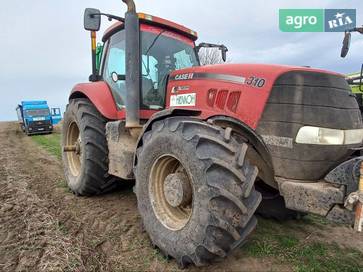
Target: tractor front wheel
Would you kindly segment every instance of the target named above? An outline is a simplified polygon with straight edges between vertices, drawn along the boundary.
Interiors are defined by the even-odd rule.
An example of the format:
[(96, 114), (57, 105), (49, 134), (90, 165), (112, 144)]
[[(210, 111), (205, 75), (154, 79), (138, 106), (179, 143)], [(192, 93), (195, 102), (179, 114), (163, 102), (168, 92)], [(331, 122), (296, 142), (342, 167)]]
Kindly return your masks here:
[(257, 221), (254, 214), (261, 200), (261, 195), (254, 189), (254, 183), (258, 173), (257, 167), (249, 163), (245, 158), (248, 145), (244, 143), (239, 143), (231, 136), (230, 129), (223, 129), (192, 118), (173, 117), (153, 123), (151, 130), (146, 132), (142, 139), (142, 146), (137, 149), (136, 172), (136, 193), (138, 201), (138, 208), (142, 218), (144, 226), (150, 237), (153, 244), (161, 250), (164, 255), (173, 256), (182, 268), (191, 263), (199, 266), (208, 264), (217, 258), (226, 257), (231, 251), (245, 242), (246, 238), (255, 228)]
[(66, 110), (64, 117), (64, 122), (62, 128), (62, 156), (66, 180), (69, 187), (76, 195), (88, 195), (86, 196), (101, 194), (114, 188), (116, 184), (116, 178), (108, 174), (108, 150), (105, 132), (106, 119), (102, 116), (94, 106), (88, 99), (80, 98), (71, 100)]

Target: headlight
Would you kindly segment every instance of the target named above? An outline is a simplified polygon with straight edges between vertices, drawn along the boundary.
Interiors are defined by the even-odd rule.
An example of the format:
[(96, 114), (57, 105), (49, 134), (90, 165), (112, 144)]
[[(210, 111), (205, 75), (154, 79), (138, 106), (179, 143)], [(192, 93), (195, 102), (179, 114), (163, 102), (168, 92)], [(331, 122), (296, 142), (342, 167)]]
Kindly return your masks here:
[(344, 145), (357, 144), (362, 143), (363, 139), (363, 129), (342, 130), (336, 129), (323, 128), (317, 127), (305, 126), (300, 129), (296, 137), (296, 143), (305, 144), (330, 145)]

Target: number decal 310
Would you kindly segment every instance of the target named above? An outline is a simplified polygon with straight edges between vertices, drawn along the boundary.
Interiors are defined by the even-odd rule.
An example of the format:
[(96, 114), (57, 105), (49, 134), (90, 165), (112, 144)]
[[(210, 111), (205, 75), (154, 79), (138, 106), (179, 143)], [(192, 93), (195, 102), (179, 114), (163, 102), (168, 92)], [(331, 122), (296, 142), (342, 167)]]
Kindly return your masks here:
[(254, 77), (256, 76), (252, 76), (247, 79), (246, 78), (245, 84), (253, 87), (261, 88), (265, 85), (266, 81), (264, 78)]

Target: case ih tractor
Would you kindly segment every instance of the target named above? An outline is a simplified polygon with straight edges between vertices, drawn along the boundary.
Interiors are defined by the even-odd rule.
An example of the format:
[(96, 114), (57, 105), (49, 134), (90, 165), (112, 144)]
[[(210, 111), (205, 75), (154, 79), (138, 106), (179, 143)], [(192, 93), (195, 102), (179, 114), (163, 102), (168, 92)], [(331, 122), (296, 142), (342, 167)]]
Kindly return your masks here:
[[(361, 158), (356, 155), (362, 146), (363, 128), (359, 107), (344, 77), (335, 73), (303, 67), (249, 64), (226, 64), (200, 67), (197, 53), (200, 47), (219, 47), (225, 59), (226, 46), (207, 44), (195, 45), (197, 33), (175, 23), (156, 17), (136, 12), (133, 0), (123, 0), (129, 7), (124, 19), (92, 9), (85, 9), (85, 29), (91, 31), (93, 67), (90, 83), (77, 84), (70, 94), (63, 127), (63, 158), (66, 180), (71, 190), (77, 195), (96, 195), (111, 189), (119, 182), (136, 179), (135, 192), (143, 224), (152, 241), (165, 255), (173, 256), (182, 268), (188, 264), (205, 265), (217, 258), (223, 258), (246, 241), (247, 236), (254, 230), (257, 222), (255, 215), (257, 210), (267, 216), (279, 218), (296, 216), (298, 212), (319, 214), (331, 220), (350, 224), (354, 223), (354, 212), (345, 208), (344, 203), (351, 209), (359, 205), (358, 181)], [(96, 49), (96, 33), (99, 29), (101, 15), (118, 21), (106, 31), (102, 39), (104, 45), (101, 59), (97, 60)]]

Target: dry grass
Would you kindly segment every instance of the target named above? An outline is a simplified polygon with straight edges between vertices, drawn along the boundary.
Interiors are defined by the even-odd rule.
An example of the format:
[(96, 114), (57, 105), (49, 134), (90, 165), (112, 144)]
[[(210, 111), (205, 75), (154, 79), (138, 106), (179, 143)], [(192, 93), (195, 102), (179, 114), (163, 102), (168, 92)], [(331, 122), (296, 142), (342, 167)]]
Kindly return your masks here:
[(63, 121), (62, 119), (58, 124), (54, 126), (53, 131), (56, 133), (60, 134), (62, 129)]
[[(67, 236), (59, 227), (57, 220), (50, 215), (46, 207), (52, 203), (45, 203), (41, 200), (37, 196), (27, 189), (26, 183), (10, 180), (5, 184), (1, 184), (1, 200), (2, 204), (0, 209), (1, 221), (0, 231), (9, 230), (7, 234), (8, 238), (0, 246), (2, 252), (7, 252), (10, 258), (4, 258), (7, 262), (0, 264), (0, 270), (9, 271), (17, 270), (22, 271), (34, 270), (39, 271), (80, 271), (86, 269), (82, 263), (81, 252), (81, 243), (74, 237)], [(12, 257), (11, 251), (19, 251), (19, 256), (18, 261)]]

